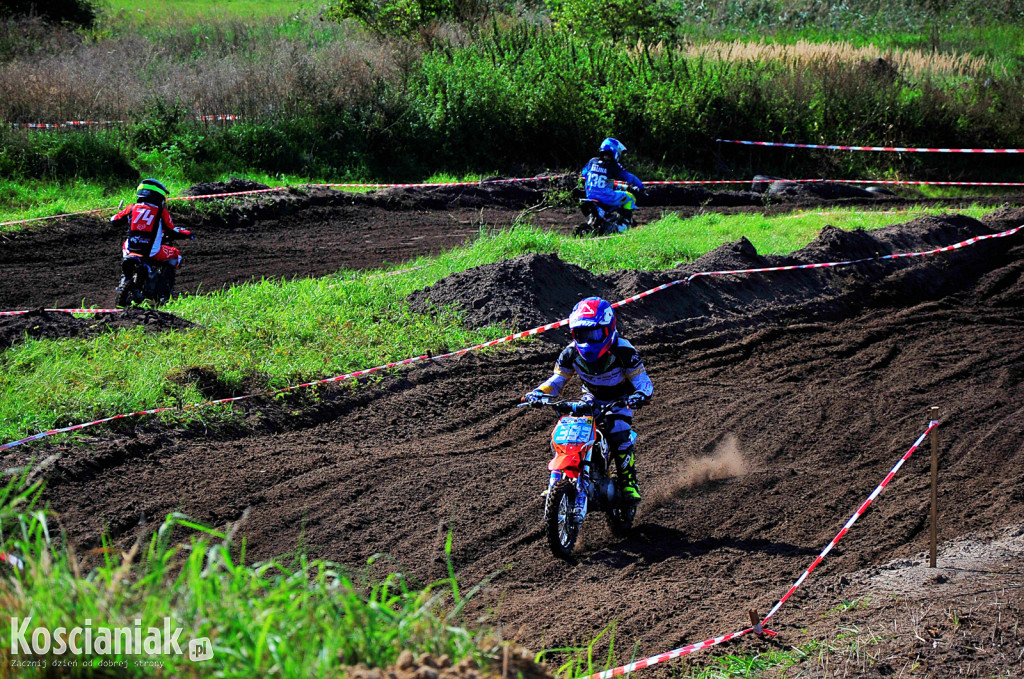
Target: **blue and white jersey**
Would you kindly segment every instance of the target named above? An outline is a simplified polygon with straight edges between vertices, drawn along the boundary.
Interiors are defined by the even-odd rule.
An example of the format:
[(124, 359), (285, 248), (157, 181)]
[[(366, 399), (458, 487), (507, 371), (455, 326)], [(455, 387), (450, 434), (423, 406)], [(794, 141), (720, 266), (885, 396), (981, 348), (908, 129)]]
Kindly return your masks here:
[(591, 159), (582, 170), (582, 176), (585, 180), (586, 198), (609, 204), (616, 204), (614, 181), (621, 181), (643, 188), (642, 182), (636, 177), (627, 171), (615, 160), (598, 156)]
[(653, 392), (653, 385), (635, 348), (626, 340), (619, 337), (611, 346), (608, 352), (595, 364), (590, 364), (584, 361), (572, 343), (562, 351), (556, 361), (553, 375), (538, 388), (542, 392), (552, 397), (557, 396), (563, 387), (573, 375), (578, 375), (582, 381), (584, 394), (590, 394), (594, 400), (607, 403), (621, 399), (639, 391), (649, 398)]

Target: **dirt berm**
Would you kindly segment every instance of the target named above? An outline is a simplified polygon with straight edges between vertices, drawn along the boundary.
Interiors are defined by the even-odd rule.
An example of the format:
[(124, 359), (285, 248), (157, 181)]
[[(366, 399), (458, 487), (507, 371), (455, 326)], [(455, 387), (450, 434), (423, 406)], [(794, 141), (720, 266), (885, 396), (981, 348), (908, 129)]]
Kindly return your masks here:
[[(662, 272), (622, 271), (598, 276), (549, 254), (531, 254), (457, 273), (409, 296), (410, 306), (424, 314), (449, 305), (463, 312), (466, 324), (474, 328), (503, 322), (520, 331), (563, 319), (580, 298), (595, 295), (615, 301), (698, 272), (750, 269), (860, 259), (940, 247), (992, 232), (990, 226), (970, 218), (957, 215), (946, 217), (925, 217), (903, 224), (870, 231), (846, 231), (827, 225), (811, 244), (788, 256), (761, 256), (747, 239), (719, 247), (696, 261)], [(986, 263), (990, 245), (938, 257), (863, 263), (838, 270), (807, 270), (779, 273), (700, 277), (619, 309), (625, 333), (664, 334), (666, 324), (672, 324), (672, 332), (684, 327), (688, 332), (742, 328), (802, 318), (806, 321), (829, 321), (847, 317), (876, 299), (919, 300), (941, 296), (962, 286), (966, 277)], [(994, 216), (1000, 224), (1013, 218), (999, 213)]]
[[(618, 660), (650, 655), (746, 627), (748, 607), (766, 612), (835, 535), (927, 425), (931, 405), (940, 407), (940, 524), (943, 555), (951, 542), (980, 532), (998, 535), (1020, 522), (1024, 502), (1024, 240), (1020, 235), (935, 256), (798, 272), (700, 278), (621, 308), (621, 331), (637, 344), (656, 388), (652, 403), (637, 414), (639, 479), (645, 496), (632, 537), (612, 539), (598, 515), (588, 518), (574, 563), (553, 559), (542, 536), (540, 519), (553, 414), (514, 408), (520, 397), (549, 375), (556, 348), (539, 342), (409, 369), (359, 390), (342, 387), (322, 392), (318, 403), (294, 413), (289, 404), (253, 402), (239, 413), (245, 424), (227, 431), (146, 429), (98, 436), (75, 444), (20, 448), (0, 460), (5, 469), (54, 455), (46, 493), (69, 540), (84, 547), (97, 546), (104, 530), (114, 546), (129, 546), (174, 510), (215, 525), (248, 517), (240, 528), (251, 560), (303, 550), (360, 568), (381, 552), (423, 583), (446, 577), (445, 541), (453, 531), (452, 560), (464, 590), (490, 576), (469, 612), (500, 628), (501, 636), (535, 649), (585, 645), (613, 622)], [(636, 676), (673, 677), (717, 653), (750, 653), (829, 641), (799, 661), (806, 676), (918, 676), (1021, 676), (1020, 614), (1024, 590), (1019, 561), (1000, 561), (956, 578), (929, 580), (923, 598), (894, 598), (890, 592), (851, 590), (865, 579), (850, 575), (913, 557), (927, 547), (928, 459), (925, 450), (914, 456), (772, 622), (780, 637), (768, 643), (751, 637)], [(450, 278), (425, 295), (463, 306), (470, 322), (488, 322), (488, 305), (502, 305), (521, 324), (564, 317), (586, 282), (614, 297), (700, 270), (844, 259), (947, 245), (1024, 218), (1002, 212), (989, 222), (960, 218), (918, 220), (868, 233), (826, 229), (812, 244), (789, 257), (762, 257), (742, 241), (671, 272), (611, 274), (593, 278), (553, 259), (537, 256)], [(875, 615), (850, 628), (841, 610), (856, 606)], [(830, 648), (846, 658), (845, 665), (821, 665)], [(498, 291), (498, 280), (516, 286), (524, 302)], [(550, 276), (541, 292), (530, 272)], [(594, 655), (604, 658), (606, 634)]]

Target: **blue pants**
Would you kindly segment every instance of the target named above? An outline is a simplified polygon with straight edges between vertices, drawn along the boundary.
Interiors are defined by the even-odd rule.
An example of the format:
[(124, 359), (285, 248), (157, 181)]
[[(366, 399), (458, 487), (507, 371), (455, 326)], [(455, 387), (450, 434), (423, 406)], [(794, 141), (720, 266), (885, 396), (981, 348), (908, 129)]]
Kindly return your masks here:
[(613, 209), (620, 208), (626, 210), (633, 210), (635, 207), (635, 199), (633, 195), (626, 191), (602, 191), (600, 192), (592, 192), (587, 195), (588, 199), (595, 200)]

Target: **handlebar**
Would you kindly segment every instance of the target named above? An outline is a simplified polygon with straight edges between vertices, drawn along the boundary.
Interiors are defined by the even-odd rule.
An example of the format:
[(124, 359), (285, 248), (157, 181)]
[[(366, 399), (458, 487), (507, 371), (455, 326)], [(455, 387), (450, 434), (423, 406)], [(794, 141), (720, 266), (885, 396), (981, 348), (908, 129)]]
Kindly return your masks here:
[(618, 407), (626, 407), (625, 401), (619, 400), (600, 406), (591, 403), (580, 401), (555, 401), (548, 398), (544, 398), (533, 401), (527, 401), (516, 405), (518, 408), (527, 407), (537, 407), (550, 406), (560, 414), (592, 415), (596, 418), (600, 418), (610, 413)]
[(646, 195), (646, 190), (636, 185), (623, 181), (615, 180), (613, 183), (613, 188), (617, 190), (623, 190), (632, 193), (636, 197), (641, 197)]

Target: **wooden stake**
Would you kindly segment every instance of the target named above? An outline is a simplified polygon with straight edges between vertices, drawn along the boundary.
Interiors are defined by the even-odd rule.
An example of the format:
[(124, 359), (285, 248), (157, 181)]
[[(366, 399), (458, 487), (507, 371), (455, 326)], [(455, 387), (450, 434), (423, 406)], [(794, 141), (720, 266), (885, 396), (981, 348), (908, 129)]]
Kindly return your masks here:
[(753, 609), (748, 609), (748, 615), (751, 622), (754, 632), (760, 636), (763, 636), (763, 629), (761, 625), (760, 615), (757, 611)]
[[(939, 453), (938, 432), (938, 426), (930, 432), (931, 444), (931, 496), (930, 539), (930, 568), (936, 568), (937, 550), (937, 538), (938, 528), (937, 511), (938, 457)], [(930, 421), (939, 421), (939, 407), (931, 407), (930, 412)]]

